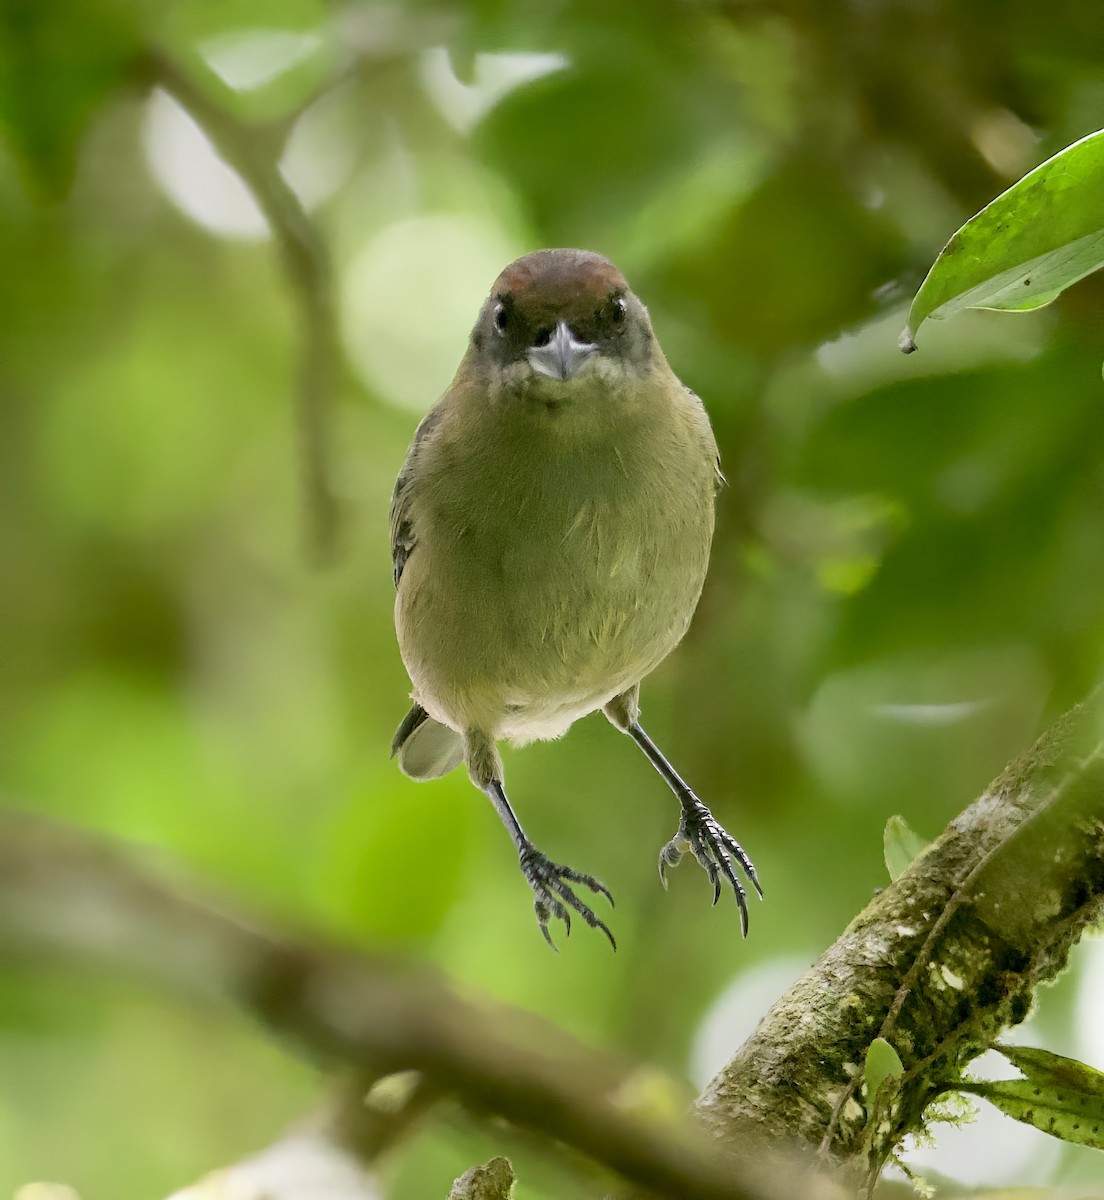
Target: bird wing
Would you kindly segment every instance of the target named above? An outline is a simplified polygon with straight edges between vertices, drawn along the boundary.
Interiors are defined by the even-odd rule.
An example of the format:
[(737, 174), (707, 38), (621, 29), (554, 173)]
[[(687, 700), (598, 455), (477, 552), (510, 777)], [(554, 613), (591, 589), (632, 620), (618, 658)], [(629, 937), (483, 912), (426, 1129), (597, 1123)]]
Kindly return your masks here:
[(440, 416), (436, 407), (426, 415), (417, 427), (414, 437), (396, 481), (390, 509), (390, 529), (394, 584), (398, 588), (406, 562), (416, 546), (416, 536), (413, 519), (411, 501), (414, 482), (415, 467), (420, 447), (428, 433), (435, 427)]
[[(714, 466), (713, 482), (715, 494), (720, 492), (728, 483), (722, 469), (719, 452), (715, 452), (713, 460)], [(706, 411), (700, 397), (690, 388), (683, 384), (683, 388), (696, 403), (703, 413)], [(711, 426), (708, 426), (711, 438), (713, 436)]]

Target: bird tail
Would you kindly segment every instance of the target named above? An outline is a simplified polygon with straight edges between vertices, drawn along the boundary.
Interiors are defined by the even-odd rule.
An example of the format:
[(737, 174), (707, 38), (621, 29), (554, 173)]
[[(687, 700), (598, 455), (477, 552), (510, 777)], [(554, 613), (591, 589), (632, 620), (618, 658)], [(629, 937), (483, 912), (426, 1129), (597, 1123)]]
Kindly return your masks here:
[(399, 727), (392, 742), (391, 755), (398, 755), (399, 765), (404, 774), (418, 781), (441, 777), (459, 765), (464, 756), (464, 744), (460, 734), (430, 717), (416, 702)]

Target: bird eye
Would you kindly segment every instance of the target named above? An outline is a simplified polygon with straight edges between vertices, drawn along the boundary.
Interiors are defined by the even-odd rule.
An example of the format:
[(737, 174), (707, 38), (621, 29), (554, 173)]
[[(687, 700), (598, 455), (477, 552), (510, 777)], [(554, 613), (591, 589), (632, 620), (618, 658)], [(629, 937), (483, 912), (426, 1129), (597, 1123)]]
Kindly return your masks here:
[(614, 323), (619, 324), (624, 321), (627, 313), (627, 305), (624, 297), (618, 297), (613, 303), (611, 316)]
[(502, 302), (498, 302), (493, 311), (493, 323), (496, 330), (499, 334), (504, 334), (506, 330), (507, 320), (506, 308)]

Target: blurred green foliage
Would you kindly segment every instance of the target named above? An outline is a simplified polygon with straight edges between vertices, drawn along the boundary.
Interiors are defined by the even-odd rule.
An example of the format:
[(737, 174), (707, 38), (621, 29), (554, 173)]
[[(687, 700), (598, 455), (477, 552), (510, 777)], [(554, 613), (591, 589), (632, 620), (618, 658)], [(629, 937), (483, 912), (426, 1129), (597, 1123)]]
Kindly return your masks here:
[[(1101, 27), (1092, 5), (1008, 3), (823, 6), (779, 3), (325, 4), (308, 0), (9, 1), (0, 11), (0, 776), (11, 803), (57, 814), (180, 858), (279, 917), (427, 960), (593, 1039), (685, 1073), (701, 1021), (727, 984), (776, 959), (811, 959), (885, 881), (881, 831), (893, 812), (930, 837), (1102, 672), (1104, 500), (1101, 283), (1091, 277), (1041, 314), (969, 314), (926, 328), (922, 353), (905, 360), (894, 347), (908, 298), (951, 231), (1027, 168), (1102, 122)], [(386, 515), (391, 486), (417, 418), (446, 385), (483, 292), (512, 254), (554, 243), (588, 246), (615, 259), (648, 304), (669, 360), (712, 412), (727, 476), (708, 587), (689, 639), (643, 690), (650, 731), (754, 856), (768, 895), (741, 944), (734, 905), (709, 908), (707, 883), (688, 866), (661, 892), (654, 860), (676, 824), (675, 806), (643, 760), (598, 717), (580, 724), (565, 741), (506, 754), (513, 798), (538, 844), (612, 887), (618, 954), (581, 928), (557, 957), (542, 944), (510, 846), (490, 808), (461, 775), (414, 786), (386, 758), (407, 686), (393, 641)], [(64, 1179), (88, 1199), (159, 1196), (264, 1144), (319, 1095), (323, 1083), (249, 1029), (176, 1009), (115, 983), (0, 972), (0, 1197), (31, 1178)], [(297, 363), (296, 311), (260, 219), (179, 111), (145, 83), (150, 47), (223, 75), (235, 119), (252, 122), (310, 207), (336, 259), (345, 367), (333, 421), (346, 550), (324, 573), (303, 563), (291, 394)], [(504, 1148), (502, 1138), (435, 1124), (386, 1168), (395, 1198), (443, 1197), (454, 1174)], [(1044, 1003), (1043, 1026), (1055, 1049), (1094, 1060), (1069, 1030), (1073, 1004), (1091, 1002), (1073, 973)], [(532, 1151), (516, 1147), (523, 1198), (571, 1195), (571, 1183)], [(1070, 1150), (1064, 1177), (1091, 1170)]]

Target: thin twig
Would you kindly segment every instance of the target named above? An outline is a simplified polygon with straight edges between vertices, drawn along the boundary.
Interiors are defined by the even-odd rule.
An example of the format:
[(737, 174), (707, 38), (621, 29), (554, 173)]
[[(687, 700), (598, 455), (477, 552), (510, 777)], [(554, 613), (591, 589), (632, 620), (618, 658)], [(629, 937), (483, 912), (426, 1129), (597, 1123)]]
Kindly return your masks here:
[(173, 97), (198, 122), (220, 155), (247, 186), (267, 220), (279, 250), (299, 311), (301, 345), (294, 396), (294, 405), (305, 513), (305, 536), (309, 555), (316, 561), (327, 561), (335, 553), (338, 535), (339, 510), (331, 484), (330, 410), (337, 381), (338, 363), (333, 279), (328, 249), (309, 215), (281, 172), (267, 140), (240, 119), (217, 97), (227, 95), (226, 85), (200, 60), (190, 61), (186, 70), (164, 52), (152, 48), (143, 56), (141, 76)]

